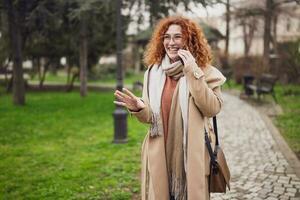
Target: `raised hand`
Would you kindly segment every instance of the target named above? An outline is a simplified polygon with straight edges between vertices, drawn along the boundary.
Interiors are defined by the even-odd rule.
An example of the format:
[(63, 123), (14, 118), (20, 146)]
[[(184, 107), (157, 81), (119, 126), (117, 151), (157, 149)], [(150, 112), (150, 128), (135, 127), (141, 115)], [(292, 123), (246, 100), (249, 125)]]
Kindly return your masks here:
[(184, 66), (185, 66), (190, 63), (195, 62), (195, 58), (193, 56), (190, 52), (190, 51), (182, 49), (181, 48), (178, 52), (179, 57), (181, 58), (184, 64)]
[(138, 111), (141, 109), (145, 108), (145, 104), (144, 103), (141, 99), (137, 97), (131, 92), (128, 89), (124, 88), (123, 87), (123, 92), (116, 90), (114, 94), (116, 96), (117, 100), (118, 101), (114, 101), (114, 103), (120, 106), (123, 106), (127, 108), (131, 111)]

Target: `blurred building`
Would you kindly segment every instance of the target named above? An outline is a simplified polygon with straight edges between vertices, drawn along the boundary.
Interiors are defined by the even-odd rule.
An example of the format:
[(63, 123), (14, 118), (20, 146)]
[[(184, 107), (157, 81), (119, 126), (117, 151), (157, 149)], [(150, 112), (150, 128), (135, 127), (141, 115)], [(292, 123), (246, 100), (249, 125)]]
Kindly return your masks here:
[[(276, 27), (272, 26), (271, 28), (273, 37), (275, 36), (277, 42), (289, 41), (294, 40), (300, 38), (300, 5), (295, 2), (287, 3), (282, 3), (282, 0), (273, 1), (280, 4), (277, 9), (273, 11), (276, 16)], [(241, 9), (245, 9), (249, 11), (257, 12), (265, 10), (265, 0), (241, 0), (239, 1), (235, 1), (232, 6), (232, 12), (230, 26), (230, 42), (229, 49), (230, 55), (240, 56), (244, 54), (244, 49), (245, 47), (244, 42), (243, 19), (248, 23), (252, 20), (249, 18), (242, 19), (236, 16), (236, 10)], [(262, 55), (263, 51), (264, 18), (262, 14), (257, 13), (255, 17), (255, 21), (252, 27), (254, 32), (249, 53), (249, 55)], [(208, 17), (201, 19), (205, 22), (211, 26), (217, 28), (225, 35), (226, 26), (225, 17)], [(219, 42), (219, 46), (221, 49), (225, 49), (225, 44), (224, 40)]]

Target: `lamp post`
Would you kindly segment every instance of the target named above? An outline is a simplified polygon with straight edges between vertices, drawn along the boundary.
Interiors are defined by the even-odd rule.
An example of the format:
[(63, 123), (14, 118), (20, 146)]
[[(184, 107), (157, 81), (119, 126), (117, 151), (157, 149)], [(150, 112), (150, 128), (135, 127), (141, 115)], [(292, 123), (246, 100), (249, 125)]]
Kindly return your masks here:
[(279, 66), (278, 67), (278, 62), (280, 58), (275, 49), (271, 49), (270, 51), (269, 58), (270, 66), (273, 66), (269, 69), (268, 73), (275, 73), (276, 75), (280, 74), (280, 69), (278, 68)]
[[(116, 40), (117, 50), (117, 68), (116, 73), (117, 81), (117, 85), (116, 89), (122, 91), (123, 85), (122, 63), (122, 21), (121, 10), (122, 0), (116, 0), (117, 8), (117, 36)], [(114, 120), (114, 143), (126, 143), (127, 141), (127, 111), (123, 108), (122, 107), (117, 105), (115, 110), (113, 114)]]

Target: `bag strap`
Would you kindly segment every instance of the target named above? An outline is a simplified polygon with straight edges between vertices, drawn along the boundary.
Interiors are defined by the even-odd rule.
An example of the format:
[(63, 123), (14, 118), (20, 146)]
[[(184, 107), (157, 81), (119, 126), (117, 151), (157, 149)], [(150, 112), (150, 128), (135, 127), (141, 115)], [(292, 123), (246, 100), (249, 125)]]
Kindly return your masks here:
[(209, 155), (210, 155), (211, 160), (212, 164), (216, 164), (216, 157), (212, 149), (209, 138), (208, 139), (208, 134), (205, 128), (205, 143), (207, 147)]
[(220, 145), (219, 144), (218, 132), (217, 125), (217, 120), (215, 115), (213, 118), (213, 126), (214, 132), (216, 136), (216, 146)]
[[(217, 163), (216, 158), (216, 154), (213, 152), (210, 141), (208, 137), (208, 134), (205, 128), (204, 127), (205, 135), (205, 142), (208, 150), (209, 156), (210, 154), (211, 161), (213, 165)], [(216, 143), (215, 147), (216, 147), (219, 145), (218, 133), (217, 126), (217, 120), (215, 115), (213, 118), (213, 123), (214, 133), (216, 137)], [(215, 148), (216, 151), (217, 148), (216, 148)]]

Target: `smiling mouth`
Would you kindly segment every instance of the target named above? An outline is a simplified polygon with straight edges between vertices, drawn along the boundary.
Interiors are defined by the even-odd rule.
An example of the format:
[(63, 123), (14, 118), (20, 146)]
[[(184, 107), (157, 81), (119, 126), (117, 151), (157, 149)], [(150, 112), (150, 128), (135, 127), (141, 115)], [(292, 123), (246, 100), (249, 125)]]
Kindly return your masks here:
[(179, 49), (180, 48), (176, 48), (172, 47), (173, 48), (168, 48), (168, 51), (171, 53), (177, 53)]

